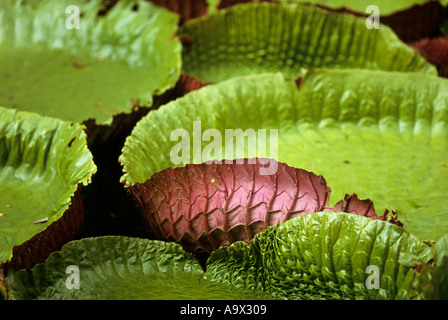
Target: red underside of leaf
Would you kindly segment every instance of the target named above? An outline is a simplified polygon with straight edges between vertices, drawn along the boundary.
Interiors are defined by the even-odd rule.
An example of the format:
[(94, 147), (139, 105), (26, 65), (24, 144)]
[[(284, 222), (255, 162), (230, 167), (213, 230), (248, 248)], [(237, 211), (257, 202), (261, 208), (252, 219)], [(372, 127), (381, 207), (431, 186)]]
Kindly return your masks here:
[(153, 3), (174, 12), (178, 13), (180, 16), (180, 24), (190, 19), (200, 17), (206, 14), (208, 5), (206, 0), (149, 0)]
[(156, 96), (154, 99), (156, 106), (164, 105), (169, 102), (177, 99), (191, 92), (199, 89), (205, 86), (212, 84), (213, 83), (202, 81), (193, 76), (188, 74), (182, 73), (174, 88), (171, 89), (159, 96)]
[(355, 214), (376, 220), (387, 221), (398, 226), (403, 227), (403, 223), (397, 220), (397, 212), (393, 211), (391, 212), (392, 216), (390, 219), (388, 218), (389, 210), (385, 210), (384, 214), (380, 217), (375, 211), (373, 201), (369, 200), (370, 199), (360, 200), (356, 194), (349, 195), (347, 194), (344, 199), (340, 201), (334, 206), (325, 210), (326, 211), (340, 212), (344, 212), (348, 213)]
[(172, 240), (182, 244), (189, 251), (200, 249), (211, 251), (239, 240), (248, 241), (256, 234), (270, 226), (304, 214), (321, 211), (326, 207), (330, 191), (324, 178), (307, 171), (293, 168), (283, 163), (278, 163), (278, 171), (272, 175), (262, 175), (260, 169), (264, 167), (259, 161), (244, 159), (244, 164), (204, 164), (175, 168), (168, 168), (156, 174), (143, 184), (138, 183), (128, 189), (138, 201), (146, 219), (153, 232), (161, 239)]
[[(302, 215), (323, 211), (346, 212), (384, 221), (388, 221), (388, 210), (381, 217), (376, 214), (371, 200), (359, 200), (356, 195), (347, 196), (332, 208), (328, 208), (330, 190), (324, 178), (306, 170), (293, 168), (284, 163), (273, 162), (269, 165), (276, 164), (278, 170), (272, 175), (263, 175), (261, 169), (265, 167), (259, 159), (240, 159), (240, 164), (234, 163), (189, 164), (184, 167), (168, 168), (157, 173), (144, 183), (137, 183), (129, 187), (129, 191), (138, 202), (148, 226), (159, 239), (178, 242), (188, 251), (194, 252), (199, 249), (210, 252), (224, 245), (228, 245), (236, 241), (250, 241), (255, 235), (268, 227)], [(395, 214), (389, 222), (400, 225)]]
[(436, 66), (438, 70), (440, 76), (444, 77), (448, 77), (448, 36), (432, 39), (425, 40), (412, 44), (413, 48), (428, 61)]

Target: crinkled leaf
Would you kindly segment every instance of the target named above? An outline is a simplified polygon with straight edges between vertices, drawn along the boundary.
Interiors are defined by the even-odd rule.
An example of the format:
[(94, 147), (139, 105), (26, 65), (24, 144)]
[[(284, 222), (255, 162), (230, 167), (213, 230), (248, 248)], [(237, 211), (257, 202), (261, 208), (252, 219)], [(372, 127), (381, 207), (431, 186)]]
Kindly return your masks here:
[(359, 199), (355, 193), (351, 195), (346, 195), (343, 200), (340, 201), (330, 208), (326, 208), (325, 211), (342, 212), (350, 213), (355, 214), (373, 219), (378, 219), (384, 221), (388, 221), (395, 224), (399, 226), (404, 226), (397, 218), (397, 213), (392, 211), (392, 216), (389, 220), (388, 215), (390, 211), (386, 210), (381, 217), (375, 210), (373, 201), (369, 199)]
[[(238, 241), (250, 241), (255, 235), (268, 227), (301, 215), (322, 211), (346, 212), (384, 221), (388, 221), (388, 211), (379, 217), (374, 209), (373, 202), (369, 200), (361, 200), (355, 195), (347, 196), (333, 207), (328, 207), (330, 191), (324, 178), (308, 171), (291, 167), (284, 163), (279, 163), (272, 159), (237, 159), (237, 160), (218, 163), (188, 164), (184, 167), (168, 168), (156, 173), (147, 181), (130, 186), (129, 190), (138, 202), (148, 225), (153, 233), (160, 239), (174, 241), (181, 244), (187, 251), (195, 252), (199, 249), (209, 252)], [(393, 217), (391, 221), (400, 225)]]
[(203, 81), (218, 82), (234, 77), (260, 73), (281, 71), (288, 77), (297, 77), (303, 74), (303, 68), (356, 68), (397, 71), (417, 72), (436, 74), (436, 69), (400, 40), (389, 27), (382, 25), (380, 29), (367, 29), (365, 20), (348, 14), (336, 13), (307, 5), (289, 4), (260, 3), (239, 5), (201, 18), (189, 20), (180, 30), (181, 36), (190, 38), (188, 46), (184, 44), (183, 57), (183, 71), (194, 76)]
[(420, 277), (417, 285), (416, 286), (428, 299), (441, 300), (448, 300), (448, 234), (439, 239), (434, 246), (434, 260), (432, 264), (417, 264), (420, 273)]
[[(177, 244), (150, 240), (115, 236), (95, 237), (70, 242), (59, 252), (54, 252), (44, 264), (39, 264), (30, 270), (21, 270), (10, 277), (12, 285), (9, 298), (19, 300), (45, 299), (54, 300), (68, 299), (73, 300), (123, 300), (146, 299), (160, 300), (195, 299), (266, 299), (270, 296), (262, 292), (256, 292), (252, 290), (238, 289), (226, 284), (221, 284), (202, 279), (203, 272), (201, 267), (192, 254), (187, 253)], [(77, 282), (79, 286), (77, 290), (74, 286)]]
[(442, 5), (446, 6), (448, 3), (446, 0), (433, 1), (435, 0), (377, 0), (373, 2), (369, 0), (358, 0), (354, 1), (350, 0), (210, 0), (213, 6), (220, 5), (220, 7), (226, 7), (231, 4), (245, 2), (261, 2), (266, 1), (271, 2), (286, 2), (309, 3), (317, 5), (320, 5), (335, 9), (348, 9), (355, 12), (362, 13), (366, 13), (366, 10), (369, 6), (374, 5), (378, 7), (380, 11), (379, 12), (381, 16), (392, 14), (396, 12), (403, 11), (417, 5), (421, 5), (433, 2), (438, 2)]
[(437, 273), (439, 289), (439, 299), (448, 300), (448, 234), (437, 241), (435, 245), (435, 252), (436, 257), (435, 261), (437, 268)]
[[(12, 258), (13, 247), (17, 247), (56, 224), (72, 203), (72, 197), (78, 189), (78, 185), (85, 185), (89, 183), (92, 175), (97, 171), (86, 145), (86, 136), (81, 126), (27, 112), (21, 112), (0, 107), (0, 214), (0, 264)], [(25, 257), (31, 258), (33, 254), (38, 255), (49, 244), (40, 242), (32, 245), (37, 246), (36, 251), (28, 249)], [(81, 213), (75, 209), (64, 220), (76, 219), (76, 215)], [(70, 223), (57, 227), (70, 234)], [(55, 237), (49, 240), (51, 247), (62, 238)], [(82, 206), (76, 203), (76, 208)], [(77, 197), (74, 202), (81, 200)]]
[[(433, 1), (429, 0), (423, 1), (379, 1), (369, 3), (357, 1), (325, 1), (319, 0), (309, 1), (295, 0), (291, 2), (312, 3), (322, 8), (333, 11), (340, 11), (361, 17), (365, 20), (370, 16), (379, 16), (380, 27), (384, 25), (389, 26), (403, 42), (412, 42), (427, 38), (431, 38), (439, 36), (443, 33), (446, 18), (448, 14), (448, 6), (446, 1)], [(227, 8), (239, 3), (258, 2), (255, 0), (213, 0), (214, 3), (210, 6), (209, 11), (213, 10)], [(284, 0), (260, 0), (263, 2), (284, 2)], [(369, 7), (372, 5), (378, 7)]]
[(323, 212), (301, 216), (270, 228), (259, 234), (248, 244), (240, 242), (227, 247), (223, 247), (212, 253), (207, 262), (206, 279), (234, 285), (238, 287), (262, 290), (278, 298), (289, 299), (403, 299), (420, 299), (424, 296), (414, 289), (416, 275), (413, 268), (398, 262), (400, 254), (411, 254), (426, 262), (432, 258), (432, 253), (428, 246), (403, 229), (386, 222), (344, 213)]
[[(99, 123), (109, 123), (116, 113), (130, 113), (136, 102), (144, 107), (152, 103), (152, 95), (162, 93), (174, 85), (180, 74), (181, 46), (178, 38), (174, 36), (177, 27), (178, 15), (144, 1), (120, 1), (104, 15), (100, 14), (102, 10), (101, 0), (42, 0), (37, 3), (20, 0), (4, 0), (0, 9), (0, 64), (2, 68), (0, 74), (0, 105), (43, 114), (77, 122), (94, 119)], [(76, 12), (79, 8), (79, 30), (76, 26)]]
[(330, 190), (327, 186), (324, 178), (304, 170), (293, 168), (283, 163), (264, 161), (269, 159), (240, 159), (232, 163), (188, 165), (186, 167), (168, 168), (155, 174), (147, 181), (130, 187), (130, 191), (139, 202), (149, 226), (160, 239), (173, 240), (181, 244), (188, 251), (204, 250), (210, 252), (224, 245), (228, 245), (236, 241), (249, 241), (256, 234), (270, 226), (300, 215), (321, 211), (327, 206)]
[[(251, 151), (246, 142), (240, 149), (243, 155), (233, 154), (234, 158), (270, 157), (294, 167), (304, 169), (323, 176), (332, 190), (330, 201), (331, 206), (348, 194), (357, 194), (359, 198), (372, 200), (378, 213), (386, 209), (397, 211), (400, 219), (409, 230), (424, 239), (436, 239), (444, 235), (448, 227), (448, 216), (446, 196), (448, 192), (448, 80), (414, 73), (391, 73), (376, 71), (345, 70), (321, 71), (316, 70), (308, 73), (299, 83), (299, 89), (294, 81), (285, 81), (281, 74), (268, 74), (235, 79), (202, 88), (151, 112), (138, 123), (126, 141), (120, 160), (124, 167), (123, 181), (129, 186), (138, 182), (144, 182), (161, 169), (192, 163), (201, 163), (214, 158), (200, 153), (212, 142), (200, 136), (208, 129), (215, 129), (222, 138), (222, 150), (225, 150), (225, 129), (255, 130), (266, 129), (266, 150)], [(187, 163), (169, 155), (180, 146), (190, 146), (182, 149), (188, 156)], [(270, 129), (278, 130), (278, 139), (271, 135)], [(174, 130), (181, 130), (181, 134), (170, 140), (171, 134), (180, 132)], [(241, 142), (234, 138), (232, 144), (240, 146)], [(194, 149), (192, 141), (199, 141)]]

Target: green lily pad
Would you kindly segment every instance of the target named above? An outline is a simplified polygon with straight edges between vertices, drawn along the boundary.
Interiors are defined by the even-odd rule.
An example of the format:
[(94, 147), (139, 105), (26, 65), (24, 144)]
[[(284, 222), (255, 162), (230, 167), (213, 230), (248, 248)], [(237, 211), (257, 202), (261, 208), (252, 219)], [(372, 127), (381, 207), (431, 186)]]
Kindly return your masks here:
[[(278, 2), (287, 2), (308, 3), (325, 6), (334, 9), (347, 9), (359, 13), (366, 13), (366, 10), (369, 6), (374, 5), (378, 7), (380, 15), (384, 16), (408, 9), (416, 5), (422, 5), (435, 0), (377, 0), (373, 2), (369, 0), (359, 0), (355, 1), (345, 0), (274, 0)], [(222, 0), (207, 0), (212, 8), (216, 8)], [(444, 0), (439, 0), (438, 2), (443, 5), (448, 5), (448, 1)], [(252, 0), (252, 2), (260, 2), (263, 0)]]
[(394, 300), (421, 299), (425, 297), (413, 287), (416, 283), (417, 277), (412, 267), (401, 264), (397, 261), (402, 254), (412, 254), (426, 262), (432, 258), (431, 248), (401, 228), (386, 222), (344, 213), (324, 213), (320, 212), (301, 216), (271, 227), (255, 236), (250, 244), (239, 242), (213, 252), (207, 262), (207, 272), (205, 278), (214, 281), (233, 284), (237, 287), (248, 288), (270, 292), (275, 298), (300, 299), (352, 299)]
[[(53, 227), (61, 228), (61, 232), (71, 234), (70, 225), (81, 214), (82, 206), (79, 202), (81, 198), (74, 198), (79, 187), (90, 183), (92, 175), (97, 171), (90, 152), (87, 148), (86, 136), (82, 126), (56, 119), (0, 107), (0, 264), (5, 263), (13, 257), (13, 252), (29, 240), (49, 230), (55, 232)], [(45, 246), (56, 247), (65, 243), (59, 243), (63, 238), (60, 232), (47, 239), (47, 234), (36, 243), (32, 243), (33, 248), (26, 250), (24, 257), (20, 252), (20, 260), (27, 256), (31, 261), (33, 256), (39, 254)], [(58, 225), (62, 216), (66, 224), (62, 226)], [(72, 205), (76, 206), (65, 215)], [(44, 256), (39, 259), (48, 258)]]
[(114, 236), (95, 237), (70, 242), (59, 252), (53, 253), (44, 264), (36, 265), (32, 270), (22, 270), (14, 274), (9, 298), (19, 300), (45, 299), (116, 300), (126, 300), (143, 299), (147, 300), (210, 299), (266, 299), (271, 296), (265, 293), (247, 289), (239, 289), (227, 284), (222, 284), (203, 279), (203, 270), (193, 255), (184, 251), (179, 244), (143, 239)]
[[(397, 261), (402, 254), (412, 255), (423, 261), (432, 259), (432, 249), (401, 228), (387, 222), (344, 213), (321, 212), (301, 216), (271, 227), (257, 235), (250, 243), (236, 242), (229, 246), (224, 246), (213, 252), (207, 261), (205, 274), (193, 255), (186, 252), (177, 243), (117, 236), (108, 236), (71, 241), (61, 251), (53, 253), (44, 264), (38, 264), (32, 269), (21, 270), (10, 276), (11, 288), (8, 298), (17, 300), (46, 299), (104, 299), (113, 300), (144, 299), (172, 300), (215, 299), (418, 299), (425, 297), (412, 286), (420, 279), (412, 267)], [(375, 266), (378, 279), (369, 278), (368, 266)]]
[(0, 66), (0, 105), (77, 122), (93, 119), (99, 124), (109, 124), (113, 116), (119, 113), (130, 113), (135, 105), (147, 106), (151, 105), (153, 95), (162, 93), (174, 85), (180, 74), (181, 54), (181, 44), (175, 35), (178, 19), (177, 15), (145, 1), (121, 1), (103, 15), (102, 0), (45, 0), (34, 2), (19, 0), (5, 0), (0, 9)]
[[(448, 188), (448, 80), (436, 77), (413, 73), (349, 70), (313, 70), (301, 80), (299, 89), (296, 82), (285, 80), (281, 74), (268, 74), (237, 78), (197, 90), (148, 114), (136, 126), (126, 141), (120, 160), (124, 167), (123, 181), (127, 186), (146, 181), (155, 173), (165, 168), (220, 159), (270, 157), (294, 167), (301, 168), (323, 176), (332, 190), (330, 205), (344, 198), (345, 194), (357, 194), (360, 199), (371, 199), (378, 214), (386, 209), (398, 211), (398, 217), (409, 231), (425, 240), (436, 239), (444, 236), (448, 227), (447, 194)], [(248, 147), (248, 140), (241, 135), (238, 139), (231, 135), (229, 142), (225, 143), (226, 129), (234, 135), (239, 128), (241, 134), (253, 133), (263, 139), (263, 129), (266, 138), (256, 150)], [(226, 144), (234, 147), (226, 154)], [(215, 138), (222, 138), (220, 143), (213, 142)], [(209, 152), (213, 146), (215, 153)]]
[(218, 82), (235, 77), (267, 72), (283, 72), (286, 77), (299, 77), (307, 68), (358, 68), (376, 70), (411, 72), (418, 72), (437, 75), (436, 69), (400, 40), (390, 28), (384, 25), (377, 29), (367, 29), (365, 19), (348, 14), (332, 12), (312, 6), (300, 4), (254, 3), (237, 5), (225, 10), (221, 10), (207, 16), (187, 21), (180, 31), (184, 40), (183, 61), (183, 71), (196, 77), (200, 80), (210, 82)]
[[(335, 9), (346, 8), (356, 12), (363, 13), (372, 13), (370, 12), (366, 12), (366, 10), (369, 6), (374, 5), (378, 7), (380, 11), (380, 15), (390, 15), (396, 12), (402, 11), (410, 8), (416, 5), (422, 5), (435, 0), (378, 0), (374, 2), (367, 0), (350, 1), (344, 0), (308, 0), (305, 2), (327, 6)], [(438, 2), (443, 5), (446, 6), (448, 3), (446, 0), (439, 0)], [(285, 0), (279, 0), (282, 1), (287, 1)]]

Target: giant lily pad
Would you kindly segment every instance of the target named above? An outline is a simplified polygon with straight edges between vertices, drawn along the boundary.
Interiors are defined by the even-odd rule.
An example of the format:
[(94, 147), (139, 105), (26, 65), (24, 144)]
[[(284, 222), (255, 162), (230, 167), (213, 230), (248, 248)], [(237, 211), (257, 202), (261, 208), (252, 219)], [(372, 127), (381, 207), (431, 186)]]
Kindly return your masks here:
[(174, 85), (180, 73), (181, 53), (181, 44), (175, 36), (178, 19), (177, 15), (145, 1), (120, 1), (103, 15), (102, 0), (45, 0), (41, 1), (5, 0), (0, 9), (0, 63), (2, 67), (0, 75), (0, 105), (77, 122), (93, 119), (99, 124), (109, 124), (116, 113), (130, 113), (135, 105), (146, 106), (151, 105), (153, 95), (162, 93)]
[[(401, 228), (386, 222), (344, 213), (321, 212), (298, 217), (270, 228), (258, 234), (250, 243), (237, 242), (228, 247), (222, 247), (210, 255), (204, 273), (192, 254), (186, 253), (178, 244), (142, 239), (122, 237), (107, 237), (91, 238), (70, 242), (59, 252), (53, 253), (45, 263), (37, 265), (32, 270), (22, 270), (10, 276), (12, 285), (9, 298), (14, 299), (177, 299), (404, 299), (420, 299), (426, 297), (414, 287), (420, 276), (413, 266), (398, 261), (401, 256), (411, 256), (417, 261), (427, 263), (433, 256), (429, 247)], [(377, 273), (371, 275), (370, 269)]]
[(45, 299), (118, 300), (151, 299), (163, 300), (196, 299), (270, 299), (269, 294), (248, 289), (239, 289), (227, 284), (223, 284), (202, 279), (203, 270), (193, 255), (182, 250), (181, 246), (177, 244), (151, 240), (116, 236), (107, 236), (95, 238), (87, 238), (69, 243), (59, 252), (53, 253), (44, 264), (39, 264), (31, 270), (22, 270), (16, 273), (11, 280), (12, 284), (9, 298), (18, 300)]
[[(377, 0), (373, 2), (369, 0), (359, 0), (355, 1), (345, 0), (273, 0), (277, 2), (287, 2), (308, 3), (325, 6), (334, 9), (348, 9), (355, 12), (362, 13), (366, 13), (366, 10), (369, 6), (374, 5), (378, 7), (380, 11), (380, 15), (389, 15), (409, 8), (416, 5), (422, 5), (431, 2), (438, 2), (443, 5), (448, 5), (448, 1), (444, 0), (435, 1), (433, 0)], [(223, 3), (230, 3), (234, 0), (209, 0), (210, 4), (213, 6)], [(236, 0), (237, 2), (261, 2), (265, 0)]]
[(143, 184), (138, 183), (129, 189), (139, 203), (149, 227), (160, 239), (173, 240), (180, 244), (188, 251), (194, 252), (199, 249), (210, 252), (236, 241), (249, 241), (256, 234), (270, 226), (300, 215), (321, 211), (327, 207), (330, 190), (327, 185), (324, 178), (307, 171), (290, 167), (285, 164), (272, 161), (272, 165), (277, 167), (275, 171), (269, 172), (269, 167), (263, 163), (265, 159), (239, 159), (238, 163), (232, 163), (189, 165), (185, 167), (169, 168), (157, 173)]
[(277, 298), (290, 299), (361, 299), (388, 300), (421, 299), (425, 296), (413, 287), (419, 281), (413, 267), (398, 262), (400, 256), (411, 255), (418, 261), (426, 263), (433, 257), (430, 248), (415, 237), (401, 228), (386, 222), (344, 213), (316, 213), (299, 217), (269, 228), (256, 236), (250, 244), (239, 242), (227, 247), (223, 247), (214, 252), (208, 260), (206, 278), (214, 281), (233, 284), (238, 287), (255, 289), (268, 292)]
[[(436, 239), (445, 235), (448, 225), (448, 216), (446, 195), (448, 191), (448, 80), (414, 73), (344, 70), (322, 71), (310, 71), (299, 83), (288, 81), (280, 74), (266, 74), (235, 79), (199, 89), (150, 113), (139, 122), (126, 142), (120, 160), (124, 167), (123, 181), (128, 186), (144, 182), (161, 169), (222, 158), (231, 159), (269, 156), (295, 167), (304, 169), (323, 176), (332, 190), (330, 206), (347, 194), (357, 193), (360, 199), (372, 199), (377, 213), (386, 209), (398, 211), (400, 219), (408, 230), (425, 240)], [(261, 139), (265, 134), (266, 140), (254, 150), (245, 139), (251, 131)], [(226, 129), (230, 131), (229, 142), (225, 143)]]
[(183, 61), (183, 71), (196, 77), (200, 80), (210, 82), (217, 82), (234, 77), (266, 72), (283, 72), (286, 77), (297, 77), (303, 74), (303, 68), (358, 68), (378, 70), (419, 72), (437, 75), (436, 69), (400, 40), (389, 27), (382, 25), (380, 29), (367, 29), (365, 20), (348, 14), (337, 13), (307, 5), (298, 4), (256, 3), (237, 5), (207, 16), (187, 21), (180, 31), (184, 40)]
[(81, 200), (78, 193), (78, 188), (89, 183), (96, 170), (91, 154), (86, 145), (86, 135), (81, 126), (60, 120), (26, 112), (0, 108), (0, 251), (0, 265), (7, 262), (12, 264), (14, 268), (30, 267), (35, 263), (44, 262), (51, 250), (58, 250), (66, 241), (71, 240), (79, 229), (83, 216)]
[(272, 159), (238, 159), (229, 163), (219, 163), (188, 164), (184, 167), (168, 168), (156, 173), (147, 181), (133, 185), (129, 189), (139, 204), (146, 222), (150, 229), (159, 239), (175, 241), (183, 246), (185, 250), (192, 252), (201, 250), (211, 252), (224, 245), (228, 245), (237, 241), (250, 241), (255, 235), (268, 227), (302, 215), (322, 211), (346, 212), (394, 223), (401, 225), (393, 216), (389, 221), (387, 210), (381, 217), (375, 212), (371, 201), (358, 199), (356, 195), (349, 195), (330, 208), (328, 202), (330, 191), (324, 178), (302, 169), (293, 168), (283, 163), (279, 163)]
[[(209, 8), (210, 11), (229, 7), (239, 3), (256, 2), (285, 2), (310, 3), (331, 11), (340, 11), (361, 17), (365, 20), (370, 16), (375, 18), (380, 27), (384, 25), (389, 26), (397, 35), (402, 40), (406, 42), (412, 42), (427, 38), (432, 38), (441, 35), (445, 24), (448, 11), (448, 1), (420, 0), (413, 1), (409, 0), (397, 1), (390, 0), (370, 2), (369, 1), (333, 0), (310, 0), (312, 1), (299, 0), (210, 0), (211, 4)], [(373, 23), (370, 19), (368, 23)]]

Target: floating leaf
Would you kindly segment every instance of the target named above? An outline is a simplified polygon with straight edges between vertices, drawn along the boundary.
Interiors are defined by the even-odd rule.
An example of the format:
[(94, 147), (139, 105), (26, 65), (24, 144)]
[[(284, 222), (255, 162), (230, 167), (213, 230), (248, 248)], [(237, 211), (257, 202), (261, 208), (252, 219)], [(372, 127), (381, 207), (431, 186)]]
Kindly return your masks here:
[(205, 278), (216, 282), (232, 284), (238, 287), (265, 291), (277, 298), (290, 299), (354, 299), (393, 300), (421, 299), (425, 297), (414, 288), (417, 278), (413, 268), (398, 262), (400, 254), (411, 254), (426, 262), (430, 260), (432, 256), (430, 248), (415, 237), (401, 228), (386, 222), (350, 214), (325, 212), (305, 215), (271, 227), (255, 236), (250, 244), (239, 242), (227, 247), (223, 247), (212, 253), (207, 262), (207, 272)]
[(357, 68), (379, 70), (416, 72), (436, 74), (436, 69), (400, 40), (389, 27), (382, 25), (380, 29), (367, 29), (366, 20), (349, 14), (337, 13), (303, 4), (288, 4), (261, 3), (238, 5), (201, 18), (189, 20), (180, 30), (181, 36), (189, 38), (190, 45), (183, 47), (183, 71), (203, 81), (218, 82), (235, 77), (267, 72), (283, 72), (286, 77), (299, 77), (307, 68)]
[(83, 208), (79, 192), (80, 187), (89, 183), (96, 170), (92, 157), (86, 145), (86, 135), (81, 126), (31, 113), (0, 108), (0, 207), (4, 215), (0, 217), (0, 264), (8, 262), (12, 268), (30, 267), (36, 263), (45, 261), (51, 251), (58, 250), (66, 242), (75, 236), (83, 220)]
[[(221, 139), (221, 159), (264, 157), (274, 158), (280, 162), (324, 176), (332, 191), (330, 206), (334, 205), (348, 194), (357, 194), (359, 198), (372, 200), (378, 213), (389, 210), (398, 212), (401, 221), (408, 230), (425, 240), (436, 239), (445, 235), (448, 227), (448, 215), (446, 197), (448, 190), (447, 167), (442, 165), (448, 163), (448, 80), (415, 73), (392, 73), (376, 71), (342, 70), (324, 71), (311, 71), (299, 82), (286, 81), (281, 74), (266, 74), (235, 79), (199, 89), (150, 113), (141, 120), (127, 139), (120, 160), (124, 167), (124, 174), (121, 180), (128, 186), (146, 181), (155, 173), (169, 167), (182, 166), (188, 163), (200, 163), (219, 158), (219, 151), (214, 155), (204, 151), (216, 142), (203, 138), (206, 130)], [(243, 135), (231, 137), (232, 153), (227, 157), (225, 138), (227, 128), (233, 135), (238, 128), (243, 133), (266, 134), (265, 143), (257, 150), (250, 149)]]
[[(355, 195), (347, 196), (333, 207), (328, 209), (330, 190), (324, 178), (308, 171), (291, 167), (271, 159), (238, 159), (227, 163), (207, 163), (195, 165), (189, 164), (183, 167), (165, 169), (155, 174), (146, 182), (133, 184), (129, 189), (139, 204), (149, 228), (159, 239), (175, 241), (183, 246), (186, 251), (195, 252), (199, 249), (208, 252), (216, 250), (220, 247), (239, 241), (249, 242), (254, 236), (268, 227), (302, 215), (322, 211), (346, 212), (384, 221), (388, 221), (388, 211), (379, 217), (374, 209), (373, 202), (369, 200), (361, 200)], [(393, 218), (390, 222), (402, 225)]]
[(18, 300), (32, 300), (36, 299), (53, 300), (134, 300), (138, 299), (153, 300), (160, 300), (229, 299), (233, 300), (254, 299), (268, 299), (271, 295), (253, 290), (239, 289), (229, 285), (209, 281), (202, 278), (203, 272), (201, 267), (192, 254), (184, 252), (178, 244), (143, 239), (114, 236), (105, 237), (89, 238), (70, 242), (59, 252), (53, 253), (44, 264), (36, 265), (32, 270), (21, 270), (13, 275), (11, 280), (12, 286), (8, 298)]
[(364, 14), (369, 6), (374, 5), (378, 7), (380, 12), (379, 12), (381, 16), (385, 15), (385, 17), (394, 13), (404, 11), (413, 7), (420, 5), (436, 3), (436, 4), (446, 6), (448, 3), (446, 0), (433, 1), (435, 0), (396, 0), (392, 1), (388, 0), (378, 0), (374, 2), (367, 0), (359, 0), (355, 1), (345, 0), (209, 0), (213, 6), (219, 5), (220, 8), (225, 8), (236, 3), (259, 2), (285, 2), (308, 3), (320, 6), (323, 6), (334, 9), (347, 9), (354, 12)]
[(114, 115), (121, 113), (131, 113), (137, 100), (140, 106), (151, 106), (153, 94), (161, 94), (174, 85), (180, 75), (181, 53), (181, 43), (175, 35), (178, 19), (177, 15), (145, 1), (120, 1), (104, 14), (101, 0), (44, 0), (37, 3), (20, 0), (4, 0), (0, 9), (0, 23), (2, 27), (0, 35), (0, 64), (2, 68), (0, 76), (0, 105), (17, 109), (36, 112), (45, 115), (78, 122), (94, 119), (98, 124), (110, 124)]
[(330, 190), (327, 186), (324, 178), (304, 170), (293, 168), (283, 163), (264, 161), (268, 159), (240, 159), (233, 163), (188, 165), (183, 168), (168, 168), (153, 175), (152, 178), (141, 184), (137, 183), (129, 189), (138, 201), (150, 228), (160, 239), (177, 241), (188, 251), (195, 252), (198, 248), (210, 252), (224, 245), (228, 245), (236, 241), (249, 241), (256, 234), (270, 226), (300, 215), (321, 211), (327, 206)]

